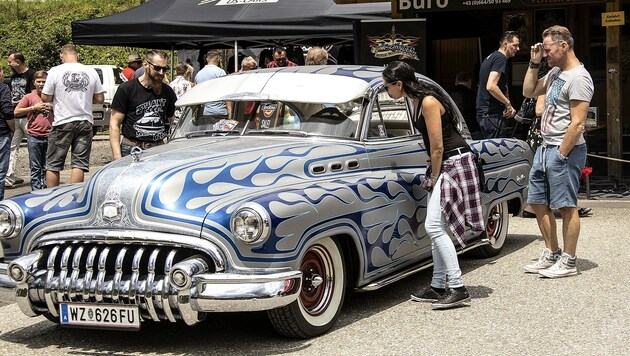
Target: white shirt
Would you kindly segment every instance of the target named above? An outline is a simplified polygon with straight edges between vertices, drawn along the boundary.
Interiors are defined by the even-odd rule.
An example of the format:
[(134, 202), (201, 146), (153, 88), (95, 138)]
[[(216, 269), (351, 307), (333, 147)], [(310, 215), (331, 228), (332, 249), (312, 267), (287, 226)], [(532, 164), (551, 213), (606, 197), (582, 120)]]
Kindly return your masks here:
[(56, 126), (70, 122), (86, 120), (93, 124), (92, 107), (94, 94), (103, 93), (104, 91), (99, 77), (96, 71), (92, 68), (79, 63), (64, 63), (50, 69), (42, 93), (53, 97), (54, 112), (55, 118), (52, 125)]

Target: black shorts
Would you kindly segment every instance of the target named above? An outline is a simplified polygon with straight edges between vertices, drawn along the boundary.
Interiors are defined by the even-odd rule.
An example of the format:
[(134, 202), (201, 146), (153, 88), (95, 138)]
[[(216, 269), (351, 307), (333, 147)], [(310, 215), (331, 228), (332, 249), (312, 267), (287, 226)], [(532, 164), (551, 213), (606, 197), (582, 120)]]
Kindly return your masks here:
[(84, 120), (79, 121), (75, 121), (60, 125), (53, 126), (48, 139), (48, 148), (46, 158), (46, 168), (50, 171), (58, 172), (63, 170), (68, 151), (71, 147), (71, 168), (81, 169), (85, 172), (89, 171), (89, 162), (93, 137), (92, 124)]

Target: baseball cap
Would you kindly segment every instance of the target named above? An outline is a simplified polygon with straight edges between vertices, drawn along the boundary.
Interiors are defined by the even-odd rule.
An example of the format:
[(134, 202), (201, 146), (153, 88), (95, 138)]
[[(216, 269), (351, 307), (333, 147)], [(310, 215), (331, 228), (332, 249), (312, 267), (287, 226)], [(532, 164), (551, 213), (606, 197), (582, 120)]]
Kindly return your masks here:
[(128, 57), (128, 61), (129, 63), (134, 62), (142, 61), (141, 57), (136, 53), (132, 54), (131, 53)]

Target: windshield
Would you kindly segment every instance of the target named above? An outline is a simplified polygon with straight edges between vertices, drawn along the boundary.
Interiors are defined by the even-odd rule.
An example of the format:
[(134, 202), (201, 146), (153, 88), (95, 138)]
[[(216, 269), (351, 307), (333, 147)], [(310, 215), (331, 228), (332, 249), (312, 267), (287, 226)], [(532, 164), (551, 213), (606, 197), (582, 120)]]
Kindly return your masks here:
[(182, 106), (182, 115), (171, 139), (205, 136), (240, 135), (276, 135), (325, 136), (339, 138), (356, 138), (358, 126), (363, 106), (363, 98), (359, 98), (350, 102), (339, 104), (322, 104), (270, 101), (228, 101), (232, 114), (229, 118), (225, 116), (204, 115), (204, 105)]

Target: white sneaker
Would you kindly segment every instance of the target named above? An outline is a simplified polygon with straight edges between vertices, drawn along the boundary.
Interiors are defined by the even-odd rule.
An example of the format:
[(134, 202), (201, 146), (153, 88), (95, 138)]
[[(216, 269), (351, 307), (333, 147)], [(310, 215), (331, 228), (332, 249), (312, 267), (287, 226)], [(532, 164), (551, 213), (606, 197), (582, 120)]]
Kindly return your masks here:
[(570, 276), (577, 275), (578, 273), (576, 266), (576, 257), (571, 257), (568, 253), (563, 253), (562, 256), (554, 265), (547, 269), (541, 270), (538, 272), (541, 277), (554, 278), (558, 278)]
[(560, 249), (554, 252), (547, 248), (543, 248), (542, 254), (536, 262), (529, 264), (524, 267), (526, 273), (532, 273), (536, 274), (540, 272), (539, 271), (547, 269), (553, 266), (556, 262), (556, 261), (560, 259), (561, 253)]

